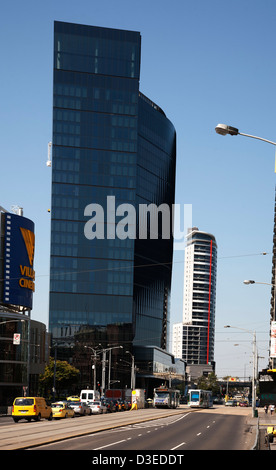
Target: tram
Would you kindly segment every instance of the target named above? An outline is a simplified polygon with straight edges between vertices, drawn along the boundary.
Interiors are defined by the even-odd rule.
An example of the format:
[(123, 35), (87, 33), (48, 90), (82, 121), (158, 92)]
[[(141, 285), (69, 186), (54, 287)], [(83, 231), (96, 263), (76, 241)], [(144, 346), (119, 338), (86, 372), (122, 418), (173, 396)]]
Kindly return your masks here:
[(191, 407), (207, 408), (211, 408), (213, 406), (212, 393), (211, 391), (198, 389), (192, 389), (187, 393), (189, 393), (188, 404)]
[(154, 396), (153, 403), (154, 407), (159, 408), (176, 408), (179, 406), (180, 392), (179, 390), (172, 389), (164, 387), (159, 387), (154, 389)]

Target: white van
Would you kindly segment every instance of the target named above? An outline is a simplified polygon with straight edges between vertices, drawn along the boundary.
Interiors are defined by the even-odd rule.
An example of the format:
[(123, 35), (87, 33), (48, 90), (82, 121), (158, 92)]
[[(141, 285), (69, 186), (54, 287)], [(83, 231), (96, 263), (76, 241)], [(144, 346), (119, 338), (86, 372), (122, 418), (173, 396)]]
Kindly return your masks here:
[(88, 389), (84, 389), (86, 390), (81, 390), (80, 396), (80, 400), (83, 402), (87, 403), (91, 401), (100, 400), (100, 395), (99, 391), (96, 390), (96, 391)]

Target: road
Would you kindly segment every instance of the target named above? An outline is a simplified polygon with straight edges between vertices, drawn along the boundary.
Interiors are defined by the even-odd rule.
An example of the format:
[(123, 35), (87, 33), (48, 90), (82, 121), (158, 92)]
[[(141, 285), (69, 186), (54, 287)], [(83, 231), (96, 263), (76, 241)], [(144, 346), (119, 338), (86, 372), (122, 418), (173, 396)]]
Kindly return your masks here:
[(0, 449), (16, 449), (20, 448), (46, 450), (90, 450), (98, 451), (165, 450), (172, 451), (195, 450), (242, 450), (251, 449), (254, 443), (255, 437), (246, 423), (247, 418), (250, 414), (250, 409), (225, 409), (228, 407), (218, 407), (217, 409), (192, 411), (186, 407), (179, 410), (142, 410), (98, 416), (76, 418), (52, 422), (45, 421), (28, 423), (23, 422), (8, 424), (0, 421)]
[(36, 449), (45, 450), (96, 450), (100, 451), (105, 450), (115, 451), (120, 450), (126, 451), (133, 450), (169, 450), (173, 451), (188, 450), (243, 450), (250, 449), (250, 440), (248, 440), (245, 430), (244, 417), (239, 415), (211, 414), (200, 412), (194, 413), (188, 412), (181, 415), (168, 417), (143, 423), (134, 424), (111, 430), (67, 440), (45, 446), (41, 446)]

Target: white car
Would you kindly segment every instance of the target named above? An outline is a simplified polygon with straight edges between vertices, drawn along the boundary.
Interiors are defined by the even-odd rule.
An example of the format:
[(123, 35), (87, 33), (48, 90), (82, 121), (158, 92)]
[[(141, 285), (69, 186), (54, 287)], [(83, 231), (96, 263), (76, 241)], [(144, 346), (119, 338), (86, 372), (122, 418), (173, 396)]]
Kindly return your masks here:
[(107, 413), (107, 407), (100, 401), (90, 401), (92, 402), (88, 402), (88, 406), (90, 407), (92, 414), (100, 414)]
[(73, 402), (69, 402), (70, 407), (74, 409), (76, 415), (80, 415), (82, 416), (87, 415), (91, 415), (91, 409), (86, 403), (79, 401), (71, 401)]

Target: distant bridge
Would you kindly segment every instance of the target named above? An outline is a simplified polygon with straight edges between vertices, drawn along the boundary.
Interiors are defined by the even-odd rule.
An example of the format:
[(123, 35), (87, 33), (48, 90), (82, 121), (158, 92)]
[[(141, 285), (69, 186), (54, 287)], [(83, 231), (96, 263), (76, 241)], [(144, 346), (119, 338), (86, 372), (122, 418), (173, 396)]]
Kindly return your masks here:
[(252, 386), (252, 380), (228, 380), (218, 380), (218, 384), (221, 386), (230, 388), (242, 388), (249, 387), (251, 390)]

